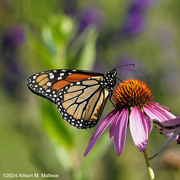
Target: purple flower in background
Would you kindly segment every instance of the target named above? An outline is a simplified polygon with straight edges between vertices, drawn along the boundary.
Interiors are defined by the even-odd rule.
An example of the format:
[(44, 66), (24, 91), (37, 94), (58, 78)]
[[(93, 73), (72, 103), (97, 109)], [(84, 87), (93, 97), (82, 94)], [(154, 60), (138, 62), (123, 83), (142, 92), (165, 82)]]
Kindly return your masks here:
[(7, 32), (6, 31), (3, 37), (2, 44), (5, 49), (10, 48), (15, 48), (20, 45), (22, 45), (25, 41), (24, 31), (22, 27), (20, 26), (15, 26), (11, 27)]
[(145, 18), (146, 12), (149, 6), (151, 0), (134, 0), (130, 6), (128, 10), (127, 15), (124, 22), (123, 33), (129, 35), (135, 35), (142, 31), (144, 27), (145, 22)]
[(99, 28), (102, 26), (103, 22), (103, 16), (102, 11), (98, 10), (100, 9), (91, 8), (90, 9), (84, 10), (82, 13), (81, 18), (80, 16), (79, 31), (81, 32), (87, 28), (88, 26), (92, 26), (98, 29)]
[(25, 37), (23, 28), (20, 26), (16, 25), (11, 27), (6, 31), (2, 34), (2, 38), (1, 44), (2, 42), (1, 49), (2, 47), (1, 52), (2, 64), (4, 68), (2, 70), (2, 77), (1, 81), (3, 84), (4, 89), (5, 89), (11, 94), (12, 94), (17, 91), (20, 86), (22, 82), (23, 74), (22, 70), (20, 70), (19, 63), (18, 64), (19, 57), (17, 52), (20, 45), (22, 45), (25, 41)]
[(162, 106), (157, 103), (152, 101), (153, 97), (151, 91), (146, 84), (136, 79), (131, 79), (123, 82), (119, 84), (114, 92), (113, 99), (114, 105), (116, 108), (111, 112), (100, 122), (95, 131), (91, 139), (90, 140), (86, 150), (84, 156), (88, 156), (87, 155), (94, 145), (99, 138), (108, 126), (110, 126), (109, 134), (110, 138), (114, 138), (114, 144), (117, 155), (121, 155), (124, 149), (126, 139), (126, 135), (127, 127), (129, 124), (131, 134), (134, 142), (137, 147), (140, 151), (144, 151), (146, 147), (148, 139), (148, 135), (149, 135), (152, 129), (152, 119), (157, 119), (161, 122), (166, 121), (164, 120), (175, 118), (175, 116), (169, 112), (170, 110), (166, 107)]
[(24, 75), (22, 71), (21, 71), (17, 62), (11, 61), (12, 62), (7, 62), (5, 65), (4, 71), (1, 72), (3, 72), (2, 79), (3, 88), (7, 91), (6, 92), (10, 93), (12, 95), (17, 92), (18, 94), (18, 91), (22, 84), (22, 82)]

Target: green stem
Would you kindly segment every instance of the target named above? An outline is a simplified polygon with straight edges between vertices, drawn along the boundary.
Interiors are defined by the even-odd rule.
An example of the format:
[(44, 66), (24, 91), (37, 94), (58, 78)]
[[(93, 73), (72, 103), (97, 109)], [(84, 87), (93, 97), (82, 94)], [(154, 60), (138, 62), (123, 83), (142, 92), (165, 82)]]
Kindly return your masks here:
[(146, 162), (147, 167), (150, 179), (151, 180), (155, 180), (155, 176), (152, 168), (149, 160), (149, 157), (147, 148), (146, 148), (143, 153), (144, 153), (144, 157)]

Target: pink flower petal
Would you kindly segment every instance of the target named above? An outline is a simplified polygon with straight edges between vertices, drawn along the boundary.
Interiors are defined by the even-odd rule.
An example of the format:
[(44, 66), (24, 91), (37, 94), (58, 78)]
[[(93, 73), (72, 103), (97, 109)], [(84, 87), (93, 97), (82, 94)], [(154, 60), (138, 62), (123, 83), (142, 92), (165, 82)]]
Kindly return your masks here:
[(176, 119), (171, 119), (163, 122), (164, 125), (167, 126), (180, 126), (180, 116), (178, 117), (174, 118)]
[(152, 106), (156, 105), (167, 111), (171, 111), (168, 107), (161, 105), (159, 105), (159, 103), (152, 101), (151, 100), (148, 104)]
[(159, 105), (158, 103), (156, 104), (152, 103), (154, 104), (151, 103), (150, 105), (160, 111), (160, 110), (166, 114), (167, 115), (167, 119), (176, 118), (176, 116), (169, 112), (171, 110), (167, 108), (167, 107)]
[[(173, 129), (163, 129), (161, 130), (161, 134), (165, 134), (169, 136), (169, 135), (173, 135), (171, 134), (173, 133), (179, 129), (179, 127), (177, 127)], [(176, 139), (175, 138), (175, 140), (176, 140)]]
[[(163, 122), (159, 122), (158, 120), (154, 120), (155, 124), (156, 122), (156, 127), (160, 130), (161, 130), (162, 135), (163, 134), (167, 134), (166, 135), (170, 136), (178, 130), (180, 126), (180, 117), (176, 117), (178, 118), (168, 120)], [(176, 141), (179, 137), (179, 135), (177, 135), (174, 140)]]
[(146, 116), (146, 120), (147, 118), (146, 122), (147, 122), (148, 133), (149, 135), (153, 127), (153, 123), (151, 119), (151, 118)]
[[(172, 118), (173, 116), (174, 118), (174, 115), (164, 109), (156, 104), (153, 105), (154, 107), (143, 105), (142, 106), (145, 112), (151, 119), (155, 119), (160, 121), (161, 122), (167, 121), (167, 120)], [(169, 136), (173, 135), (170, 133), (171, 134), (166, 134)], [(176, 136), (176, 138), (175, 141), (177, 138)]]
[(130, 120), (129, 122), (131, 134), (134, 142), (136, 146), (137, 146), (140, 151), (144, 151), (146, 147), (148, 138), (148, 134), (150, 127), (147, 126), (151, 126), (146, 122), (149, 120), (142, 112), (138, 106), (135, 106), (132, 110), (130, 116)]
[[(109, 135), (109, 136), (111, 139), (114, 138), (114, 129), (117, 123), (117, 118), (119, 117), (115, 118), (114, 119), (112, 122), (110, 126)], [(119, 115), (121, 112), (121, 110), (119, 110)], [(118, 117), (118, 114), (117, 115)]]
[(128, 108), (124, 108), (118, 117), (116, 126), (114, 128), (114, 143), (117, 155), (120, 156), (122, 154), (124, 147), (126, 138), (126, 134), (128, 119), (129, 111), (128, 113)]
[(91, 138), (84, 154), (84, 156), (88, 156), (87, 155), (94, 145), (99, 138), (108, 126), (116, 116), (119, 111), (115, 109), (116, 110), (111, 111), (99, 124), (94, 132), (92, 137)]
[(114, 138), (114, 129), (117, 123), (117, 120), (113, 120), (115, 121), (112, 121), (111, 126), (110, 124), (109, 136), (111, 139)]
[(162, 111), (160, 111), (150, 106), (142, 105), (143, 108), (146, 114), (152, 119), (156, 119), (160, 121), (164, 121), (168, 119), (166, 118), (170, 117)]

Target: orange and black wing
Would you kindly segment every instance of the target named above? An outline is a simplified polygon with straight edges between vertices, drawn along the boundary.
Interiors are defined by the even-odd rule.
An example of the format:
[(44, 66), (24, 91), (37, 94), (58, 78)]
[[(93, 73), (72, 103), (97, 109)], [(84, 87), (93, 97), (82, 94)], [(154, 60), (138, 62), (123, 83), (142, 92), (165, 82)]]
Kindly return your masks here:
[(94, 73), (89, 71), (71, 70), (65, 69), (61, 69), (63, 70), (51, 70), (43, 72), (37, 73), (28, 78), (28, 82), (27, 85), (30, 90), (34, 93), (45, 98), (50, 100), (55, 103), (56, 103), (56, 99), (58, 94), (61, 89), (65, 87), (74, 82), (80, 81), (84, 79), (98, 75), (103, 75), (99, 73)]
[(48, 71), (42, 72), (32, 75), (28, 80), (28, 86), (31, 91), (36, 94), (50, 100), (57, 105), (59, 111), (63, 118), (72, 125), (78, 128), (85, 128), (85, 129), (93, 127), (98, 121), (101, 115), (108, 96), (109, 96), (109, 92), (106, 88), (102, 88), (101, 83), (104, 77), (103, 74), (86, 71), (70, 70), (52, 70)]
[(93, 77), (76, 82), (70, 84), (62, 89), (59, 93), (57, 100), (57, 106), (60, 113), (64, 120), (66, 120), (70, 124), (78, 128), (85, 129), (91, 128), (95, 126), (100, 118), (106, 102), (109, 95), (109, 91), (106, 89), (102, 88), (102, 87), (99, 82), (103, 80), (103, 76), (97, 76)]

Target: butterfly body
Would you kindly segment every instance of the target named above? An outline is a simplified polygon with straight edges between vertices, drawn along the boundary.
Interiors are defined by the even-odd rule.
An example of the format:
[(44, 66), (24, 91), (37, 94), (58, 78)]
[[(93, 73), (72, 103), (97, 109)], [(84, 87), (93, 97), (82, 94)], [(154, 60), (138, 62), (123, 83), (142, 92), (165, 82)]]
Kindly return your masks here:
[(67, 121), (69, 124), (78, 128), (85, 129), (91, 128), (95, 126), (100, 118), (101, 115), (107, 100), (112, 95), (113, 89), (116, 83), (116, 73), (117, 75), (116, 68), (105, 74), (88, 71), (77, 70), (61, 69), (57, 70), (53, 70), (37, 73), (31, 76), (28, 80), (28, 87), (32, 92), (49, 100), (56, 104), (59, 111), (63, 119)]

